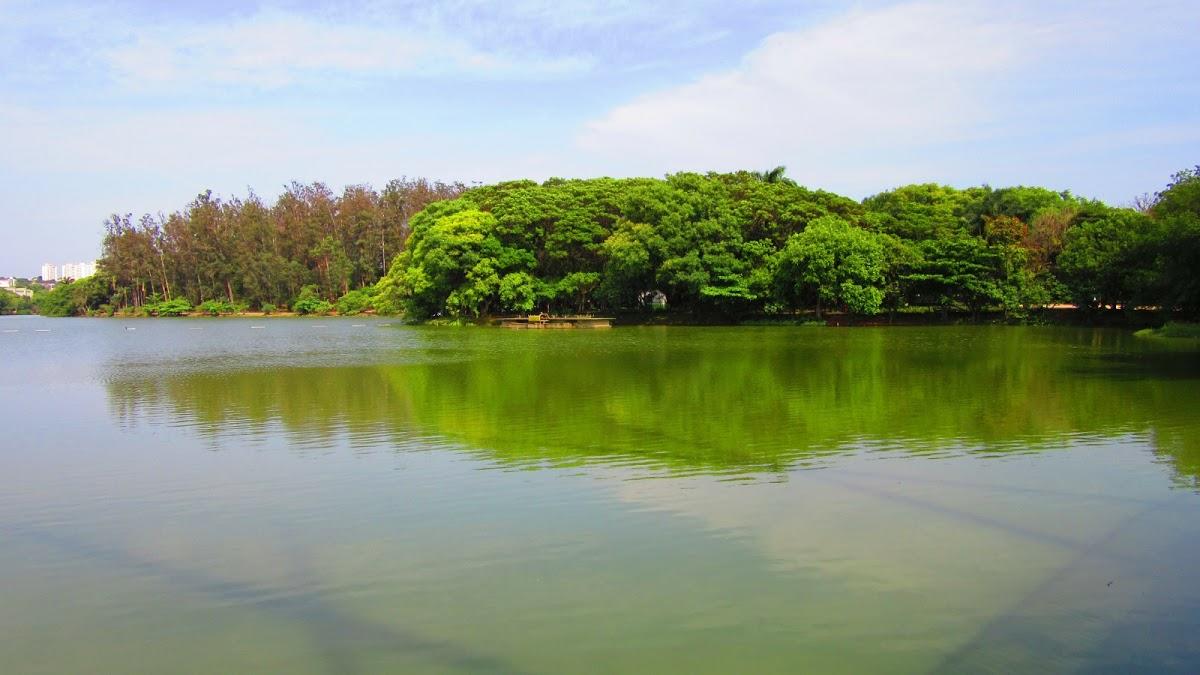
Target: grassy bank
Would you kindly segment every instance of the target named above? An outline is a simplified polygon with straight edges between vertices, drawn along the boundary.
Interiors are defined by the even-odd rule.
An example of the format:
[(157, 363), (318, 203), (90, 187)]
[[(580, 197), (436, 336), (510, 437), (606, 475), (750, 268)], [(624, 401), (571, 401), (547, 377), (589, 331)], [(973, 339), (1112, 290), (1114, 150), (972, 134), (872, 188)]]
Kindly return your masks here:
[(1171, 321), (1159, 328), (1149, 328), (1137, 331), (1136, 335), (1140, 337), (1172, 339), (1200, 340), (1200, 323), (1179, 322)]

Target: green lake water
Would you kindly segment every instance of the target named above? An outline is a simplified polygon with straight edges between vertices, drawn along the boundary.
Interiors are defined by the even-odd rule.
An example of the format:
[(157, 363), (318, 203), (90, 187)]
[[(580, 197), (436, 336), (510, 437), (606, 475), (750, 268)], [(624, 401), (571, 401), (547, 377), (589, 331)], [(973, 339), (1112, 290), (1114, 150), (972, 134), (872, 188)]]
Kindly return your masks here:
[(1200, 352), (1116, 331), (1053, 327), (810, 328), (618, 328), (599, 332), (413, 328), (378, 319), (85, 320), (5, 317), (0, 324), (0, 670), (13, 673), (708, 672), (1194, 672), (1200, 662)]

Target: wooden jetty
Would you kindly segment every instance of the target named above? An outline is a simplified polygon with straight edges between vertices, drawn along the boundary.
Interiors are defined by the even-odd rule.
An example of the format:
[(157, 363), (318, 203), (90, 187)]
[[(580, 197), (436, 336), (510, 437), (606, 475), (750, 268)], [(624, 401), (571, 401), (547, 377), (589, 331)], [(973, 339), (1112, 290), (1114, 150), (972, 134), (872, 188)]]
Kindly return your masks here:
[(541, 314), (515, 317), (502, 317), (493, 322), (501, 327), (519, 329), (566, 329), (583, 328), (592, 329), (612, 327), (613, 318), (585, 316), (552, 316), (545, 313)]

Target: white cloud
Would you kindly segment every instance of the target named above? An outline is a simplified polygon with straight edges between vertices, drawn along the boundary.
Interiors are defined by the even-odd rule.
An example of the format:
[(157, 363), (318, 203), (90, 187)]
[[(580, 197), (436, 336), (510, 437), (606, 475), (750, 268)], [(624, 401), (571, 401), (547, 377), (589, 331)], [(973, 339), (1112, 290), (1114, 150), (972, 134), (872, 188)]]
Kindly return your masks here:
[(739, 168), (789, 161), (797, 168), (818, 162), (826, 166), (843, 153), (866, 149), (897, 149), (960, 140), (978, 132), (989, 117), (987, 90), (1036, 48), (1039, 31), (1014, 19), (990, 17), (976, 7), (960, 4), (916, 3), (874, 11), (855, 11), (813, 28), (773, 34), (731, 71), (708, 75), (692, 83), (651, 94), (617, 108), (587, 125), (578, 142), (589, 151), (653, 163), (660, 157), (664, 167)]
[[(243, 85), (271, 89), (299, 83), (360, 82), (372, 78), (437, 76), (461, 79), (540, 79), (589, 71), (606, 62), (631, 68), (655, 59), (651, 54), (722, 36), (732, 11), (716, 0), (646, 3), (629, 0), (515, 0), (503, 4), (481, 0), (450, 0), (422, 4), (407, 0), (363, 0), (312, 7), (250, 3), (240, 9), (198, 13), (197, 8), (166, 6), (149, 11), (128, 5), (72, 2), (38, 3), (28, 0), (0, 0), (0, 55), (9, 67), (0, 79), (36, 85), (50, 75), (84, 75), (91, 86), (116, 80), (128, 90), (151, 89), (158, 91), (197, 85)], [(751, 0), (754, 9), (780, 0)]]
[[(648, 31), (661, 35), (689, 32), (712, 22), (729, 5), (721, 0), (662, 0), (652, 3), (641, 0), (509, 0), (505, 2), (490, 0), (441, 0), (414, 8), (411, 3), (379, 0), (360, 8), (362, 12), (382, 19), (399, 14), (412, 16), (422, 24), (477, 35), (501, 35), (504, 39), (525, 42), (531, 38), (568, 36), (575, 37), (573, 47), (581, 48), (580, 39), (607, 33), (610, 39), (618, 39), (630, 31)], [(779, 0), (745, 0), (738, 5), (739, 14), (754, 11)]]
[[(1135, 5), (1117, 2), (1010, 2), (929, 0), (851, 11), (802, 29), (777, 32), (761, 42), (733, 68), (651, 93), (612, 109), (582, 126), (575, 144), (594, 160), (648, 175), (683, 170), (726, 170), (786, 164), (793, 179), (861, 196), (902, 182), (936, 180), (955, 182), (1008, 179), (995, 173), (1002, 166), (1021, 166), (1024, 179), (1073, 184), (1070, 158), (1062, 157), (1060, 173), (1036, 173), (1022, 159), (1079, 134), (1112, 133), (1136, 146), (1164, 145), (1133, 128), (1153, 124), (1147, 116), (1172, 111), (1191, 82), (1163, 64), (1179, 60), (1200, 17), (1200, 4), (1168, 0)], [(1131, 106), (1154, 88), (1165, 98), (1155, 109), (1137, 111)], [(1191, 137), (1178, 131), (1176, 118), (1168, 136), (1176, 140)], [(1154, 76), (1163, 79), (1157, 87), (1145, 79)], [(1107, 170), (1119, 168), (1116, 158)]]
[(159, 85), (164, 83), (249, 85), (267, 88), (288, 86), (313, 77), (339, 76), (348, 78), (433, 75), (456, 72), (482, 77), (544, 76), (580, 69), (587, 64), (577, 57), (529, 59), (511, 53), (478, 49), (466, 41), (417, 26), (399, 26), (392, 23), (374, 23), (268, 9), (246, 17), (236, 17), (220, 23), (193, 25), (170, 24), (142, 27), (131, 39), (107, 49), (101, 54), (120, 80), (127, 85)]
[(22, 131), (0, 138), (0, 167), (31, 171), (115, 172), (134, 171), (187, 171), (196, 167), (251, 167), (266, 161), (289, 162), (302, 148), (308, 125), (296, 121), (284, 111), (260, 110), (212, 109), (193, 111), (74, 109), (45, 110), (0, 105), (0, 126)]

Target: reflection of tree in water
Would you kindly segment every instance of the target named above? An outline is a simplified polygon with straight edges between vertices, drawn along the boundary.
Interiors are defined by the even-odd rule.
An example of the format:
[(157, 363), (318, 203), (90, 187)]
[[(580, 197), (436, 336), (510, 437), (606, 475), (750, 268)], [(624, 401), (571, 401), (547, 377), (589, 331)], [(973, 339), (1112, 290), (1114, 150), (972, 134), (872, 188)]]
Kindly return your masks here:
[(1156, 430), (1154, 437), (1156, 452), (1161, 459), (1172, 467), (1176, 480), (1180, 486), (1200, 491), (1200, 423), (1195, 423), (1162, 430)]
[(301, 367), (180, 375), (163, 380), (119, 379), (109, 383), (110, 403), (116, 415), (129, 421), (140, 414), (165, 423), (191, 425), (213, 439), (229, 433), (253, 437), (272, 433), (277, 424), (297, 445), (326, 446), (344, 435), (353, 444), (375, 444), (435, 436), (478, 449), (498, 461), (524, 463), (634, 462), (686, 471), (775, 471), (849, 447), (879, 447), (917, 453), (1039, 451), (1076, 440), (1144, 433), (1190, 486), (1200, 474), (1200, 437), (1191, 412), (1200, 404), (1200, 362), (1194, 353), (1141, 353), (1127, 335), (1086, 330), (966, 329), (832, 330), (635, 330), (625, 339), (578, 339), (571, 348), (543, 339), (517, 343), (511, 333), (479, 332), (502, 348), (475, 351), (470, 360), (397, 366)]

